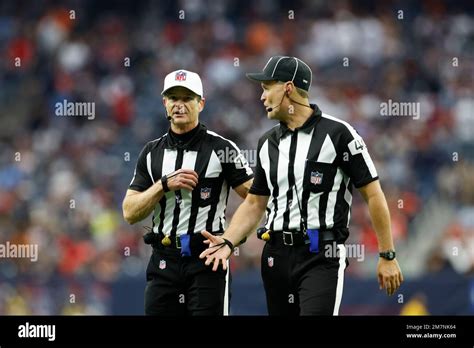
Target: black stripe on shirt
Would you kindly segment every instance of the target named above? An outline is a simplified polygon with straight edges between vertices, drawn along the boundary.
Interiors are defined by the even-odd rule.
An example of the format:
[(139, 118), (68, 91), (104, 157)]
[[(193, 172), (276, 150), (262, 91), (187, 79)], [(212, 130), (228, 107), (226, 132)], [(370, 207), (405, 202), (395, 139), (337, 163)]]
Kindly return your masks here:
[[(180, 207), (182, 200), (181, 190), (176, 190), (175, 193), (176, 204), (173, 213), (173, 217), (171, 233), (170, 234), (171, 238), (174, 238), (176, 235), (177, 227), (179, 222), (180, 208)], [(177, 151), (177, 158), (175, 164), (175, 170), (177, 170), (181, 168), (183, 161), (184, 151), (182, 148), (178, 148)]]

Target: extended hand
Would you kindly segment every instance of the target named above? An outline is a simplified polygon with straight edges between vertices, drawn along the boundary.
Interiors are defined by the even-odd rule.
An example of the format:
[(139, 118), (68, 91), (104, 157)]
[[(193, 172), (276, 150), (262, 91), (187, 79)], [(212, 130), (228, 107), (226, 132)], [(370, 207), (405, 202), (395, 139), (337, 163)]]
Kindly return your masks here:
[(204, 250), (199, 257), (202, 259), (206, 258), (205, 264), (210, 265), (213, 261), (214, 263), (212, 270), (217, 271), (220, 263), (222, 263), (223, 269), (227, 271), (227, 260), (232, 252), (230, 248), (227, 244), (223, 244), (224, 240), (222, 237), (213, 235), (205, 230), (200, 233), (207, 239), (202, 242), (209, 245), (208, 249)]
[(400, 268), (398, 263), (396, 259), (390, 261), (382, 258), (380, 258), (378, 263), (377, 270), (379, 285), (379, 289), (386, 289), (386, 291), (389, 296), (393, 295), (400, 286), (404, 279)]

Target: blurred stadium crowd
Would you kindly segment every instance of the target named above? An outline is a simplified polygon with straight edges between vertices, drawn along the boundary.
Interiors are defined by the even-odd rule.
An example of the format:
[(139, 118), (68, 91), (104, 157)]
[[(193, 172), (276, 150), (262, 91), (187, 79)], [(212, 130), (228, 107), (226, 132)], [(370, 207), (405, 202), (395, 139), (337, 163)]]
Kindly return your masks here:
[[(89, 1), (1, 2), (0, 9), (0, 243), (39, 244), (38, 262), (22, 259), (0, 259), (0, 314), (109, 314), (110, 284), (123, 275), (143, 275), (150, 251), (140, 239), (150, 220), (131, 227), (122, 220), (121, 203), (132, 175), (138, 153), (146, 142), (162, 135), (168, 129), (160, 94), (165, 74), (181, 67), (198, 72), (203, 79), (207, 103), (200, 120), (211, 129), (235, 141), (242, 149), (255, 150), (258, 137), (273, 124), (265, 116), (260, 100), (260, 87), (246, 80), (244, 72), (259, 71), (272, 54), (297, 55), (310, 64), (314, 75), (310, 98), (325, 112), (350, 122), (363, 137), (374, 160), (390, 206), (393, 233), (397, 244), (409, 246), (411, 238), (424, 233), (423, 224), (415, 219), (434, 201), (443, 202), (452, 209), (449, 217), (429, 241), (428, 253), (418, 273), (435, 272), (447, 267), (471, 277), (474, 272), (474, 125), (473, 75), (474, 35), (473, 8), (469, 1), (421, 1), (417, 3), (392, 1), (236, 1), (191, 0), (187, 1), (133, 1), (101, 2)], [(350, 242), (364, 244), (367, 259), (378, 250), (365, 204), (357, 193), (353, 204)], [(235, 278), (241, 270), (259, 267), (262, 242), (252, 237), (232, 260)], [(421, 118), (380, 116), (380, 103), (390, 100), (421, 103)], [(55, 104), (64, 100), (95, 103), (95, 118), (55, 116)], [(359, 277), (375, 277), (375, 268), (353, 261), (347, 272)], [(240, 201), (234, 197), (229, 200), (229, 218)]]

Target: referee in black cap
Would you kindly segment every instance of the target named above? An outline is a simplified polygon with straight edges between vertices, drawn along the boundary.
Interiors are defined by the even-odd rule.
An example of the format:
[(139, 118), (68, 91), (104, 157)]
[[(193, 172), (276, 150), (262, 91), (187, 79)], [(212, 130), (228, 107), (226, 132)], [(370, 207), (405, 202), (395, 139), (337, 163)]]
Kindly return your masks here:
[(341, 120), (323, 113), (316, 105), (308, 103), (308, 94), (312, 81), (312, 72), (308, 65), (296, 57), (276, 56), (267, 61), (262, 73), (247, 74), (248, 78), (261, 82), (263, 92), (260, 99), (266, 109), (268, 118), (280, 121), (277, 125), (264, 134), (258, 142), (258, 155), (254, 181), (247, 197), (235, 214), (229, 227), (223, 236), (214, 236), (206, 231), (202, 233), (211, 243), (201, 255), (214, 270), (220, 269), (219, 264), (226, 270), (226, 261), (231, 253), (230, 245), (250, 234), (265, 212), (267, 216), (265, 226), (257, 230), (258, 237), (266, 241), (262, 256), (262, 274), (269, 315), (337, 315), (342, 297), (344, 271), (347, 264), (345, 242), (349, 234), (348, 230), (353, 186), (357, 187), (368, 205), (370, 216), (377, 236), (380, 255), (377, 271), (380, 288), (384, 288), (390, 296), (399, 288), (403, 278), (396, 257), (390, 227), (390, 217), (384, 194), (379, 183), (377, 172), (363, 140), (352, 126)]
[(229, 307), (229, 274), (223, 270), (214, 273), (198, 256), (206, 247), (201, 231), (205, 229), (213, 234), (222, 234), (226, 226), (225, 212), (230, 186), (244, 199), (252, 183), (253, 173), (237, 146), (231, 141), (209, 130), (199, 122), (199, 115), (205, 104), (201, 79), (198, 74), (185, 70), (177, 70), (167, 75), (164, 82), (163, 100), (170, 126), (168, 132), (159, 138), (147, 143), (139, 155), (134, 175), (123, 203), (124, 220), (132, 224), (142, 220), (153, 211), (153, 228), (145, 237), (145, 242), (152, 245), (153, 251), (146, 271), (147, 283), (145, 294), (145, 314), (150, 315), (227, 315)]

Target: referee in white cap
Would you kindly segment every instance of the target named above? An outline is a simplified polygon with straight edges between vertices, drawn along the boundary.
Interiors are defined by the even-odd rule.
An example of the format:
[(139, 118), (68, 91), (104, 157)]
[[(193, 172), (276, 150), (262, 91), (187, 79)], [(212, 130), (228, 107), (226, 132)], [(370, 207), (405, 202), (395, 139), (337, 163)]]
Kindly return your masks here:
[(250, 234), (265, 212), (267, 216), (265, 226), (258, 230), (258, 236), (266, 242), (262, 256), (262, 277), (266, 293), (268, 311), (270, 315), (337, 315), (342, 297), (344, 272), (347, 265), (346, 250), (344, 244), (349, 234), (348, 230), (353, 186), (358, 189), (367, 203), (371, 219), (377, 235), (380, 255), (377, 271), (380, 288), (385, 288), (390, 296), (398, 289), (403, 279), (395, 254), (390, 227), (390, 217), (385, 198), (380, 186), (376, 169), (363, 140), (353, 127), (346, 122), (323, 113), (316, 105), (308, 102), (308, 94), (312, 80), (312, 72), (308, 65), (296, 57), (276, 56), (268, 61), (261, 73), (246, 74), (249, 78), (260, 82), (263, 92), (260, 98), (269, 118), (280, 122), (259, 139), (257, 163), (254, 182), (245, 201), (236, 212), (229, 227), (222, 237), (202, 232), (211, 242), (210, 247), (200, 255), (216, 270), (221, 262), (226, 269), (226, 261), (231, 253), (229, 245)]
[(147, 143), (138, 157), (134, 175), (123, 202), (123, 214), (126, 221), (132, 224), (144, 219), (153, 211), (152, 230), (144, 236), (145, 242), (154, 248), (146, 272), (147, 284), (145, 292), (145, 314), (150, 315), (227, 315), (229, 307), (229, 274), (225, 271), (213, 272), (198, 256), (207, 247), (200, 232), (205, 229), (214, 235), (222, 234), (226, 227), (225, 212), (230, 186), (242, 197), (246, 197), (252, 182), (253, 174), (246, 160), (234, 143), (211, 131), (199, 122), (199, 114), (204, 108), (205, 102), (201, 80), (198, 74), (184, 70), (177, 70), (167, 75), (164, 82), (163, 102), (170, 125), (168, 132), (157, 139)]

